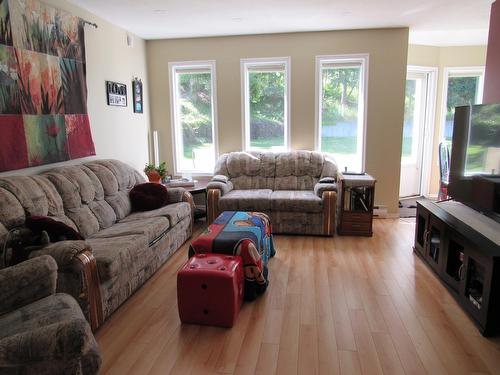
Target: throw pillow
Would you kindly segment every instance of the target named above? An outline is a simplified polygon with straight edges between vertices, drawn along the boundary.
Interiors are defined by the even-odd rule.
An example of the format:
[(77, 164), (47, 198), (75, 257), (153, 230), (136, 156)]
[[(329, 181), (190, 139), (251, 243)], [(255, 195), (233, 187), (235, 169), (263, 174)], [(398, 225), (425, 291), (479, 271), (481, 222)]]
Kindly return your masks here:
[(130, 192), (129, 195), (133, 211), (147, 211), (157, 209), (162, 207), (168, 204), (168, 194), (167, 189), (164, 185), (156, 183), (144, 183), (136, 185)]
[(49, 217), (45, 216), (31, 216), (27, 218), (25, 224), (27, 228), (36, 233), (39, 233), (43, 231), (46, 231), (48, 235), (51, 242), (55, 242), (67, 240), (83, 240), (84, 238), (75, 230), (64, 223), (53, 219)]

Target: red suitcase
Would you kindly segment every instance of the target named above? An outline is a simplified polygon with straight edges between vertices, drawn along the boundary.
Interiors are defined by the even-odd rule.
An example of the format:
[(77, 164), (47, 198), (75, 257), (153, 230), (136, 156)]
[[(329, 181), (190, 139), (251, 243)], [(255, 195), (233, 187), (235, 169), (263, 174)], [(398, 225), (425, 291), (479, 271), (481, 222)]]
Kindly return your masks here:
[(190, 258), (177, 274), (177, 290), (179, 317), (183, 323), (189, 323), (227, 327), (232, 327), (239, 312), (243, 300), (244, 286), (243, 264), (240, 256), (232, 256), (217, 254), (198, 254)]

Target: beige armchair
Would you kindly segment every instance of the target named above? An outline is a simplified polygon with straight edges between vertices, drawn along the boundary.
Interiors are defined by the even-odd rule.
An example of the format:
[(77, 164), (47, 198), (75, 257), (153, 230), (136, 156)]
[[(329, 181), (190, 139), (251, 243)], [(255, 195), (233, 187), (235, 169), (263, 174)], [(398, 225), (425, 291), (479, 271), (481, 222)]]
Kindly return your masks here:
[(89, 326), (76, 300), (67, 294), (56, 294), (57, 265), (52, 257), (44, 255), (11, 267), (0, 270), (0, 374), (15, 374), (90, 375), (97, 374), (101, 363), (100, 351)]

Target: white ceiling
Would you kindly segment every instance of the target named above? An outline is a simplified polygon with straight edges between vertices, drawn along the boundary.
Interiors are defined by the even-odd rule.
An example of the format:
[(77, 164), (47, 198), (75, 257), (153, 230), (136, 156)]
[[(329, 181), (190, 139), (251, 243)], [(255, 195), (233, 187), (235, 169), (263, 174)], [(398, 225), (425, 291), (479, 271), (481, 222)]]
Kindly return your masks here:
[(487, 44), (487, 40), (491, 0), (245, 0), (69, 0), (73, 3), (116, 25), (120, 26), (145, 39), (175, 38), (308, 31), (410, 26), (410, 43), (442, 46)]

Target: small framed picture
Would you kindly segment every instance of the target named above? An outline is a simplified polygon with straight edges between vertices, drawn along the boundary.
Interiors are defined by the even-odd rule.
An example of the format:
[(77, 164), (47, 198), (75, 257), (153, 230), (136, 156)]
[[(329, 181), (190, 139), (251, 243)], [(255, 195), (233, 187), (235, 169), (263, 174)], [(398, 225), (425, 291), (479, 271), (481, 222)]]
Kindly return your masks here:
[(127, 88), (126, 84), (119, 83), (111, 81), (106, 81), (107, 104), (111, 106), (118, 106), (127, 107)]
[(143, 113), (143, 85), (141, 80), (137, 78), (135, 78), (132, 83), (133, 91), (133, 105), (134, 113)]

